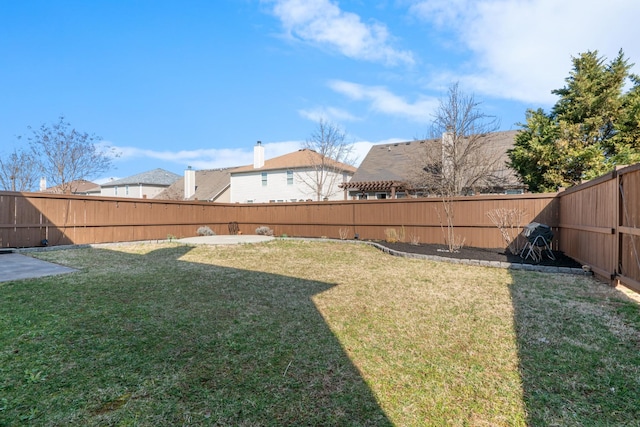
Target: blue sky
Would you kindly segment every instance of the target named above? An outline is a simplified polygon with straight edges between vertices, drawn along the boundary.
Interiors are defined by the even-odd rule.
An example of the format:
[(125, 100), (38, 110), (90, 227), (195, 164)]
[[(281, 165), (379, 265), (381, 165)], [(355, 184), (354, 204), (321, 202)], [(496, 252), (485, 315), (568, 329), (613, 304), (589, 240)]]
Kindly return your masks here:
[(556, 101), (550, 91), (562, 87), (571, 67), (571, 57), (592, 49), (611, 60), (621, 47), (631, 62), (640, 61), (640, 3), (635, 0), (489, 0), (467, 1), (450, 0), (342, 1), (331, 0), (103, 1), (0, 1), (0, 156), (23, 144), (16, 136), (29, 134), (27, 127), (54, 122), (62, 113), (76, 129), (96, 134), (122, 154), (108, 173), (94, 179), (99, 182), (110, 177), (120, 178), (159, 167), (181, 174), (187, 166), (202, 169), (252, 164), (252, 147), (258, 139), (264, 143), (266, 159), (294, 151), (311, 135), (320, 116), (342, 127), (361, 160), (372, 144), (410, 140), (427, 136), (435, 108), (451, 84), (458, 81), (462, 91), (482, 102), (482, 111), (500, 118), (502, 130), (516, 129), (527, 108), (548, 108)]

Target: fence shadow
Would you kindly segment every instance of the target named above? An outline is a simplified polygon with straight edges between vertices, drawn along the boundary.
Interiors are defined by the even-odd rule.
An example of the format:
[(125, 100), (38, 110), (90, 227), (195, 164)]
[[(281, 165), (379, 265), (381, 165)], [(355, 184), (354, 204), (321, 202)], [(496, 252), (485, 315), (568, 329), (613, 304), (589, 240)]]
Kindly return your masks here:
[[(331, 289), (335, 284), (183, 260), (194, 247), (177, 245), (137, 255), (100, 248), (83, 249), (90, 252), (80, 273), (58, 276), (45, 283), (37, 301), (27, 298), (11, 309), (26, 313), (33, 311), (52, 319), (63, 319), (54, 334), (47, 334), (32, 352), (49, 361), (49, 376), (32, 403), (45, 418), (54, 396), (68, 396), (81, 402), (91, 416), (84, 422), (127, 422), (161, 402), (176, 412), (157, 424), (183, 424), (186, 411), (194, 424), (233, 425), (392, 425), (361, 376), (313, 303), (313, 296)], [(24, 374), (20, 363), (4, 365), (4, 375), (18, 383)], [(82, 271), (101, 264), (100, 275), (89, 280), (82, 278)], [(81, 423), (76, 409), (69, 408), (68, 416)], [(15, 414), (9, 406), (4, 413), (5, 418)], [(137, 280), (144, 267), (146, 280)], [(29, 354), (18, 347), (15, 354)], [(126, 405), (118, 401), (127, 395)], [(165, 395), (153, 397), (161, 389)], [(58, 379), (65, 375), (63, 387)], [(73, 370), (65, 365), (74, 362)], [(46, 389), (57, 383), (55, 390)], [(58, 406), (65, 404), (58, 398)]]

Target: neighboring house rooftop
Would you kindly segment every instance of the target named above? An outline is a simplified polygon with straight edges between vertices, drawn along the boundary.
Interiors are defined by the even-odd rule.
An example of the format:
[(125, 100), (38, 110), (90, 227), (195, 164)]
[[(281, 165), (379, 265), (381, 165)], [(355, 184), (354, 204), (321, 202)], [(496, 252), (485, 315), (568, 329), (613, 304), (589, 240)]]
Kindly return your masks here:
[[(230, 171), (234, 168), (220, 168), (222, 169), (200, 170), (195, 171), (195, 193), (186, 200), (201, 200), (214, 201), (222, 193), (230, 187)], [(185, 200), (184, 196), (185, 184), (184, 186), (185, 179), (183, 175), (166, 189), (161, 192), (155, 199), (180, 200)]]
[[(376, 145), (372, 147), (349, 182), (341, 186), (352, 191), (403, 191), (411, 188), (412, 172), (419, 166), (420, 159), (424, 159), (426, 150), (441, 150), (442, 144), (442, 139), (431, 139)], [(501, 156), (500, 161), (505, 165), (498, 173), (504, 177), (508, 187), (519, 188), (524, 188), (523, 184), (519, 181), (514, 172), (507, 166), (508, 158), (507, 151), (514, 146), (514, 139), (517, 131), (505, 131), (501, 132), (495, 132), (483, 137)]]
[[(88, 180), (80, 179), (81, 180), (76, 180), (69, 183), (71, 190), (71, 194), (86, 194), (92, 190), (99, 189), (99, 185)], [(63, 193), (61, 184), (56, 186), (50, 187), (42, 191), (48, 193), (53, 193), (58, 194)]]
[(134, 175), (102, 184), (102, 187), (109, 187), (127, 185), (137, 185), (141, 184), (146, 185), (169, 186), (181, 177), (181, 176), (172, 172), (159, 168), (153, 170)]
[[(300, 149), (300, 150), (270, 159), (264, 161), (264, 165), (259, 168), (255, 168), (253, 164), (236, 168), (230, 171), (231, 174), (240, 173), (253, 172), (258, 170), (263, 171), (289, 169), (298, 169), (311, 167), (320, 164), (322, 157), (319, 153), (308, 149)], [(343, 163), (334, 161), (329, 159), (329, 164), (336, 169), (352, 173), (356, 171), (356, 167)]]

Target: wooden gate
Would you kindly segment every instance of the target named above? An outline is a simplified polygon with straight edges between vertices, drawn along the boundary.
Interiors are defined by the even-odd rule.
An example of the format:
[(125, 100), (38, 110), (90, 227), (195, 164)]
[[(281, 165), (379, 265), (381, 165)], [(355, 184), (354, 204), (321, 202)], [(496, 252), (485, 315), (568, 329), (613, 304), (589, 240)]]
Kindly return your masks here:
[(617, 279), (626, 286), (640, 292), (640, 176), (640, 165), (635, 165), (618, 171), (617, 181), (618, 191), (618, 223), (617, 232), (618, 254)]

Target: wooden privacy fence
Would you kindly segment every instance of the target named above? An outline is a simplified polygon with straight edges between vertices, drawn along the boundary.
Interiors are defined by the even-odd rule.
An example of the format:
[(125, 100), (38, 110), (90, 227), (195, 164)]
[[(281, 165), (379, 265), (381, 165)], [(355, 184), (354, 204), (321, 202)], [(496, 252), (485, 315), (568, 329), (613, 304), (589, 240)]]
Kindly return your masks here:
[[(405, 236), (405, 241), (418, 241), (422, 243), (446, 243), (442, 226), (447, 223), (442, 200), (433, 198), (362, 201), (342, 201), (266, 204), (230, 204), (58, 195), (39, 193), (0, 192), (0, 247), (21, 247), (40, 246), (44, 238), (51, 245), (96, 243), (162, 239), (194, 236), (199, 226), (208, 226), (218, 234), (227, 234), (229, 222), (237, 222), (243, 234), (254, 234), (257, 227), (268, 226), (278, 235), (339, 238), (385, 239), (385, 231), (392, 229)], [(454, 232), (469, 246), (491, 248), (506, 247), (499, 231), (486, 214), (497, 208), (520, 210), (525, 213), (520, 226), (535, 221), (549, 225), (554, 229), (554, 248), (591, 267), (596, 274), (611, 281), (619, 281), (640, 292), (640, 257), (638, 251), (640, 236), (640, 165), (634, 165), (613, 172), (597, 179), (560, 193), (461, 197), (452, 199)]]
[[(45, 238), (49, 245), (78, 244), (161, 239), (195, 236), (199, 226), (208, 226), (218, 234), (228, 234), (228, 224), (233, 221), (238, 223), (240, 231), (246, 234), (254, 234), (256, 228), (263, 225), (272, 228), (276, 235), (337, 238), (384, 239), (386, 230), (393, 228), (400, 234), (404, 233), (405, 241), (416, 240), (422, 243), (444, 243), (442, 225), (447, 223), (442, 201), (438, 199), (406, 199), (367, 201), (314, 202), (269, 204), (226, 204), (80, 196), (69, 196), (35, 193), (0, 192), (0, 246), (5, 247), (20, 247), (39, 246)], [(557, 204), (553, 194), (538, 195), (465, 197), (451, 199), (455, 233), (465, 239), (465, 245), (492, 248), (506, 246), (499, 231), (487, 216), (487, 212), (497, 208), (513, 208), (525, 212), (524, 222), (537, 221), (556, 226), (558, 221)]]
[(559, 242), (559, 248), (568, 255), (582, 263), (590, 266), (597, 275), (612, 281), (618, 281), (640, 293), (640, 164), (616, 170), (606, 175), (558, 194), (560, 215), (559, 226), (562, 231)]

